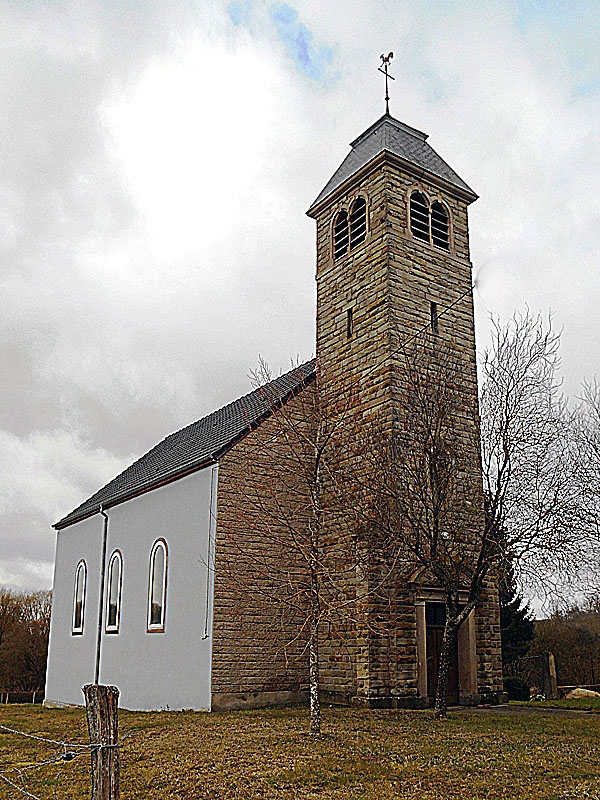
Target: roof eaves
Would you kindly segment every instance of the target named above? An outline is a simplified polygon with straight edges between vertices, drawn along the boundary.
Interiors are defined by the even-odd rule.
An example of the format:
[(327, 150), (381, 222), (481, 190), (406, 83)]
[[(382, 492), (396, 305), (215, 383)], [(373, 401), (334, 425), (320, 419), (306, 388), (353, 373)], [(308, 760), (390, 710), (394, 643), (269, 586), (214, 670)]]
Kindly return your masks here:
[(99, 513), (101, 508), (104, 510), (117, 506), (133, 498), (154, 490), (162, 486), (173, 482), (217, 462), (217, 458), (212, 456), (195, 463), (193, 462), (186, 466), (181, 467), (172, 473), (162, 476), (159, 480), (149, 484), (144, 485), (116, 496), (78, 515), (69, 514), (52, 526), (55, 530), (60, 530)]
[(382, 149), (369, 161), (345, 179), (340, 185), (336, 187), (327, 195), (317, 202), (316, 200), (306, 213), (310, 218), (316, 218), (323, 210), (336, 201), (339, 196), (345, 193), (354, 182), (362, 179), (387, 159), (398, 164), (406, 171), (417, 177), (425, 177), (433, 183), (464, 200), (469, 204), (477, 200), (479, 196), (468, 186), (468, 191), (453, 182), (432, 172), (424, 167), (416, 165), (412, 161), (405, 159), (388, 149)]
[[(286, 393), (277, 398), (256, 417), (249, 421), (248, 425), (212, 454), (196, 462), (192, 461), (182, 465), (172, 472), (162, 476), (159, 480), (139, 486), (116, 496), (78, 514), (72, 512), (64, 517), (52, 526), (56, 530), (61, 530), (85, 519), (98, 514), (101, 508), (106, 509), (119, 505), (129, 500), (173, 482), (215, 463), (244, 438), (296, 394), (315, 380), (316, 376), (316, 369), (314, 368)], [(143, 456), (134, 463), (145, 457)]]
[(360, 167), (346, 178), (336, 187), (323, 197), (314, 201), (310, 208), (306, 211), (306, 215), (312, 218), (316, 218), (321, 211), (336, 200), (338, 196), (344, 193), (352, 183), (368, 174), (380, 164), (385, 158), (386, 153), (389, 154), (389, 151), (382, 149), (371, 159)]

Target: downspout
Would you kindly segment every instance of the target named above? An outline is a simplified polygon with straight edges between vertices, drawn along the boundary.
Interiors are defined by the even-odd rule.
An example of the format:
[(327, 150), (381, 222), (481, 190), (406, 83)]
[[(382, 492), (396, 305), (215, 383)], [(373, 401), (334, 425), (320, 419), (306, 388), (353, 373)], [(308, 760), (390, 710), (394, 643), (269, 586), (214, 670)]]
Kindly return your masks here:
[(207, 567), (206, 580), (205, 616), (202, 640), (203, 641), (209, 638), (209, 634), (212, 630), (212, 623), (211, 614), (213, 610), (211, 607), (212, 595), (214, 583), (214, 566), (215, 558), (217, 511), (217, 491), (218, 469), (218, 463), (212, 467), (211, 476), (210, 495), (209, 518), (207, 552), (206, 565)]
[(97, 632), (96, 655), (95, 664), (94, 683), (98, 685), (99, 679), (101, 646), (103, 617), (104, 588), (106, 556), (108, 525), (108, 515), (105, 513), (103, 505), (100, 505), (99, 512), (104, 519), (103, 530), (101, 563), (100, 582), (100, 589)]

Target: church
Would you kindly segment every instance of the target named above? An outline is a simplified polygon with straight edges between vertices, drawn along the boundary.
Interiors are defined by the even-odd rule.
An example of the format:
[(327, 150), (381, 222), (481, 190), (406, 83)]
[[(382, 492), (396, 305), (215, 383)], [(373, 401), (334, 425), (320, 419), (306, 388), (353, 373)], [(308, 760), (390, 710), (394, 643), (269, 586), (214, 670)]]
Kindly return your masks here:
[[(344, 424), (359, 427), (363, 419), (403, 419), (409, 413), (397, 369), (399, 346), (422, 332), (461, 355), (461, 393), (470, 413), (463, 422), (473, 445), (464, 471), (476, 497), (472, 517), (483, 526), (483, 499), (480, 463), (472, 280), (467, 213), (477, 195), (428, 143), (427, 135), (386, 113), (351, 143), (351, 150), (306, 213), (316, 221), (317, 357), (167, 437), (55, 525), (57, 533), (52, 612), (45, 703), (51, 706), (83, 704), (82, 686), (93, 682), (119, 686), (121, 707), (136, 710), (171, 709), (220, 710), (305, 700), (309, 668), (300, 620), (275, 611), (259, 591), (247, 591), (253, 581), (265, 585), (256, 564), (291, 558), (286, 550), (265, 556), (273, 532), (249, 497), (267, 494), (282, 483), (280, 442), (282, 430), (303, 401), (317, 390), (327, 396), (352, 396), (341, 412)], [(431, 580), (420, 578), (395, 587), (398, 609), (385, 636), (359, 636), (349, 622), (333, 636), (325, 629), (319, 642), (323, 699), (339, 703), (362, 703), (371, 707), (426, 707), (434, 700), (444, 609), (441, 592)], [(455, 668), (449, 682), (449, 701), (467, 704), (497, 701), (502, 688), (498, 597), (491, 584), (459, 631)]]

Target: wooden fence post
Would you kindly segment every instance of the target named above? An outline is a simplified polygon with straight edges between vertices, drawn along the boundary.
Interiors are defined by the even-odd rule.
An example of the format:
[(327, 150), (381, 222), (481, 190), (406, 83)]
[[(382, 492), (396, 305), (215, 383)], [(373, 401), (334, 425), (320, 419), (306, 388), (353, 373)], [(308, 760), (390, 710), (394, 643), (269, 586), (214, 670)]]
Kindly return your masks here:
[(544, 694), (547, 699), (557, 699), (559, 695), (558, 694), (556, 670), (554, 656), (552, 652), (545, 652), (542, 659), (544, 680)]
[(89, 684), (83, 687), (86, 704), (87, 720), (91, 746), (98, 746), (91, 751), (92, 786), (91, 791), (91, 800), (120, 800), (120, 758), (118, 744), (118, 705), (119, 691), (118, 687), (93, 684)]

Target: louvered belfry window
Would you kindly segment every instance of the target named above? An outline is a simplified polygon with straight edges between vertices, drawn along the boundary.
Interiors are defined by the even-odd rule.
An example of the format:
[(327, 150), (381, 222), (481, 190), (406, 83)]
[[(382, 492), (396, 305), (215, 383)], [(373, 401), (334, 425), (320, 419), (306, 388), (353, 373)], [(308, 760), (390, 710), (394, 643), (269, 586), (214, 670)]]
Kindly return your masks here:
[(410, 201), (410, 223), (411, 231), (414, 237), (423, 241), (430, 242), (429, 206), (425, 196), (421, 193), (416, 191), (411, 194)]
[(350, 219), (350, 250), (365, 241), (366, 235), (366, 202), (364, 198), (360, 197), (356, 199), (351, 208)]
[(434, 201), (431, 208), (431, 227), (432, 241), (434, 245), (443, 249), (449, 250), (449, 219), (445, 208), (440, 202)]
[(336, 215), (334, 226), (334, 258), (337, 259), (341, 257), (347, 253), (349, 241), (348, 220), (347, 212), (343, 210)]

